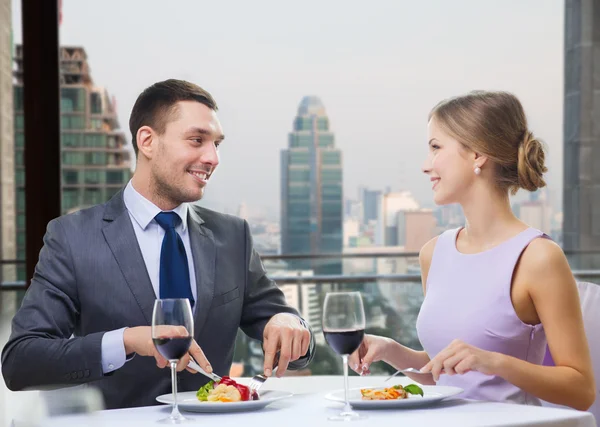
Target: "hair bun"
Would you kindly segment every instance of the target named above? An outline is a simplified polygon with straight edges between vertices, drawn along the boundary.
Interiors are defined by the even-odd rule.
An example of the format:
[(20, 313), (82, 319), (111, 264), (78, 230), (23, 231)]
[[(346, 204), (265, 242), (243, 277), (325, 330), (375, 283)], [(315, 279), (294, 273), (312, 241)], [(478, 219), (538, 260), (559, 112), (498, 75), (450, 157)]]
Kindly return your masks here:
[(526, 131), (523, 139), (518, 148), (518, 183), (519, 187), (529, 191), (534, 191), (545, 186), (546, 184), (543, 178), (543, 174), (548, 171), (545, 165), (545, 153), (542, 144), (530, 131)]

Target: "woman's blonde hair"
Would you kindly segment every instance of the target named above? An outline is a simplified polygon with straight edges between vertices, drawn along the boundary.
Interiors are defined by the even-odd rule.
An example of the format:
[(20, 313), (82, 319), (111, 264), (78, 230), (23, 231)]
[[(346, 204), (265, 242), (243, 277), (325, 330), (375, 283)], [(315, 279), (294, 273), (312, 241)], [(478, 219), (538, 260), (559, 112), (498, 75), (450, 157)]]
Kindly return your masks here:
[(515, 194), (520, 187), (531, 192), (546, 185), (542, 175), (547, 171), (542, 143), (528, 129), (527, 120), (521, 103), (513, 94), (503, 92), (474, 91), (465, 95), (444, 100), (435, 106), (429, 115), (429, 119), (434, 118), (447, 133), (470, 150), (488, 157), (495, 166), (495, 175), (498, 186)]

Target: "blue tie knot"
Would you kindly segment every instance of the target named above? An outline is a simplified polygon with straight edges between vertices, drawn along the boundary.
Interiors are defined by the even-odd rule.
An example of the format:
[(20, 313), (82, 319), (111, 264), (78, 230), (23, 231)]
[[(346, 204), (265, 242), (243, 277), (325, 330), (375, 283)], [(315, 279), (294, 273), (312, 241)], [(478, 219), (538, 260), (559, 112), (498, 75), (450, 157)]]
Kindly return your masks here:
[(156, 222), (165, 230), (171, 229), (176, 227), (181, 221), (180, 217), (174, 212), (161, 212), (155, 216)]

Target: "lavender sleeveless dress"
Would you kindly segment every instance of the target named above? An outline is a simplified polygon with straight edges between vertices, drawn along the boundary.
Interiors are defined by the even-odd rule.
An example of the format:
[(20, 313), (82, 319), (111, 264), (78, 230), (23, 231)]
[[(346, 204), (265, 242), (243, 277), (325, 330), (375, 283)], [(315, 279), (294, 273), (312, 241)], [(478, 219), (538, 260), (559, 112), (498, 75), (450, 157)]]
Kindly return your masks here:
[[(459, 229), (449, 230), (440, 235), (436, 244), (426, 284), (426, 295), (417, 320), (417, 331), (419, 339), (431, 359), (454, 340), (458, 339), (484, 350), (502, 353), (537, 364), (542, 364), (546, 347), (546, 337), (541, 323), (534, 326), (523, 323), (516, 314), (510, 296), (512, 277), (517, 262), (522, 252), (533, 239), (547, 236), (539, 230), (529, 228), (492, 249), (476, 254), (461, 254), (456, 247), (456, 240)], [(437, 384), (460, 387), (465, 390), (461, 397), (472, 399), (540, 405), (540, 400), (501, 378), (471, 371), (465, 374), (450, 376), (442, 374)]]

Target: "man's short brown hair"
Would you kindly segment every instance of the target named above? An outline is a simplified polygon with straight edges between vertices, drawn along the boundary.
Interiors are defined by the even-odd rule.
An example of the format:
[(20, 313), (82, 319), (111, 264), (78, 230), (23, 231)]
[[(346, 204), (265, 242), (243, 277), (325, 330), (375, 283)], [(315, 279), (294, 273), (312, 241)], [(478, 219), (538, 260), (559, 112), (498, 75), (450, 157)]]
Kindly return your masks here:
[(132, 142), (136, 158), (138, 153), (136, 137), (138, 129), (143, 126), (148, 126), (155, 130), (158, 134), (164, 134), (167, 124), (177, 112), (176, 104), (181, 101), (195, 101), (205, 105), (214, 111), (218, 110), (217, 104), (209, 92), (194, 84), (183, 80), (171, 79), (158, 82), (147, 88), (139, 95), (135, 103), (130, 116), (129, 125), (132, 137)]

